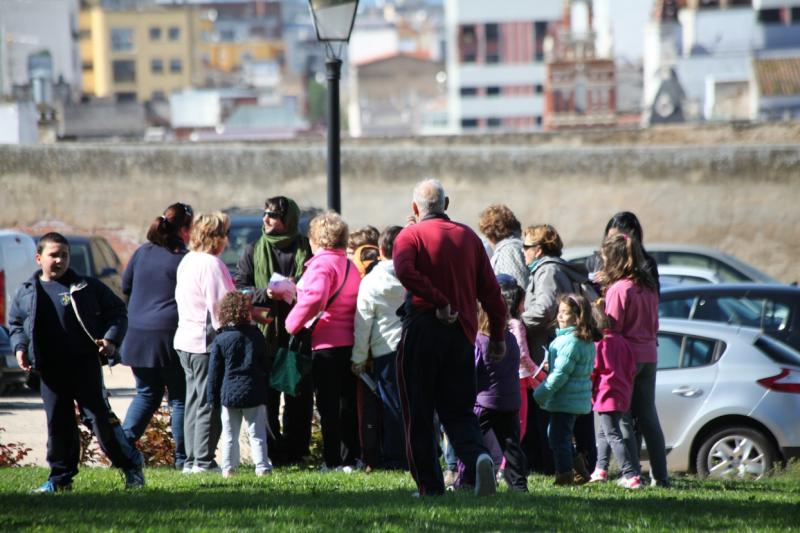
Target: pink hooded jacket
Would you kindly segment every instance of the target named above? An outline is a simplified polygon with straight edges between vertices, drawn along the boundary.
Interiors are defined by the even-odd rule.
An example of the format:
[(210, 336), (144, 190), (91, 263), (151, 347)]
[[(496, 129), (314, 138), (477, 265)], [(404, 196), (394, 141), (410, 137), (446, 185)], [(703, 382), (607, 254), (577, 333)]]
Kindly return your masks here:
[(630, 407), (634, 379), (637, 367), (636, 359), (623, 335), (605, 329), (603, 339), (596, 343), (595, 365), (592, 375), (592, 389), (593, 411), (598, 412), (610, 412), (614, 411), (627, 412)]
[(291, 334), (297, 333), (309, 322), (321, 312), (321, 316), (317, 323), (312, 335), (312, 350), (349, 346), (354, 344), (354, 322), (358, 292), (361, 278), (355, 265), (350, 262), (350, 269), (343, 287), (339, 294), (329, 308), (323, 309), (326, 303), (342, 284), (348, 261), (344, 250), (334, 249), (319, 249), (313, 257), (306, 262), (306, 269), (297, 285), (297, 302), (287, 317), (285, 323), (287, 331)]

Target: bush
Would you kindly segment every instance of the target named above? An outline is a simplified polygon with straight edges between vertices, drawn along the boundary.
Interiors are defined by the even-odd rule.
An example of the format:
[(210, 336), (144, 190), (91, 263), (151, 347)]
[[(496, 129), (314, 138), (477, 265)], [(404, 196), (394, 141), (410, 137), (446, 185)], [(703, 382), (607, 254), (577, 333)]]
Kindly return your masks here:
[[(19, 462), (32, 450), (23, 444), (18, 442), (12, 443), (4, 443), (0, 441), (0, 467), (9, 467), (20, 466)], [(0, 427), (0, 432), (4, 432), (5, 428)]]
[(155, 413), (145, 432), (137, 443), (137, 448), (143, 453), (146, 466), (170, 466), (174, 465), (175, 457), (175, 444), (171, 428), (171, 416), (168, 408), (162, 405), (160, 409)]

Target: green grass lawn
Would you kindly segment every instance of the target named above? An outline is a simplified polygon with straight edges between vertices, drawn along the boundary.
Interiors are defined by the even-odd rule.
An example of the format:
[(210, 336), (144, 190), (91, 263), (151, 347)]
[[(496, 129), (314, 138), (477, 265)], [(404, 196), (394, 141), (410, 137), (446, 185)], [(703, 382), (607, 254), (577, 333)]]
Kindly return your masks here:
[(112, 530), (145, 530), (194, 531), (263, 529), (292, 531), (419, 530), (502, 531), (556, 530), (603, 531), (614, 529), (655, 530), (787, 530), (800, 528), (800, 469), (796, 465), (780, 475), (760, 481), (704, 481), (689, 477), (676, 478), (673, 489), (650, 489), (626, 491), (612, 485), (554, 488), (550, 478), (530, 476), (530, 494), (509, 493), (502, 486), (496, 496), (477, 500), (471, 493), (449, 493), (443, 497), (418, 499), (410, 497), (415, 487), (408, 474), (388, 473), (322, 474), (294, 469), (279, 469), (270, 477), (258, 478), (250, 471), (228, 480), (212, 474), (187, 476), (168, 469), (146, 469), (147, 485), (143, 490), (125, 492), (120, 472), (104, 468), (83, 468), (75, 480), (73, 492), (53, 495), (31, 495), (28, 491), (46, 479), (47, 469), (29, 467), (0, 469), (0, 531), (38, 530), (65, 531)]

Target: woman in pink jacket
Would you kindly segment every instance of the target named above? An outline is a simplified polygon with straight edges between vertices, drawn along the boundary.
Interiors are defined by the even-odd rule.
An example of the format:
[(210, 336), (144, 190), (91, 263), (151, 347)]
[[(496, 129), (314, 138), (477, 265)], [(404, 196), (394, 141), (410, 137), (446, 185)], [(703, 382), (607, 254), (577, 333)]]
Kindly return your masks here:
[(621, 428), (634, 467), (640, 476), (641, 472), (639, 457), (640, 444), (633, 430), (633, 419), (648, 448), (652, 484), (663, 487), (670, 487), (666, 464), (665, 443), (655, 404), (655, 393), (657, 362), (658, 305), (659, 301), (656, 282), (651, 275), (641, 246), (634, 237), (621, 233), (614, 233), (607, 237), (602, 246), (603, 269), (598, 275), (605, 289), (605, 312), (614, 323), (613, 330), (624, 338), (634, 355), (636, 362), (636, 373), (634, 378), (630, 409), (622, 418)]
[(317, 408), (320, 414), (323, 444), (324, 471), (339, 468), (351, 471), (360, 454), (357, 424), (356, 395), (356, 379), (350, 368), (350, 361), (354, 339), (354, 323), (358, 291), (361, 278), (357, 270), (345, 253), (348, 237), (348, 226), (336, 212), (326, 212), (311, 220), (309, 228), (309, 240), (313, 256), (306, 264), (306, 269), (297, 286), (297, 303), (286, 318), (286, 330), (294, 335), (319, 316), (312, 334), (312, 374), (315, 390)]

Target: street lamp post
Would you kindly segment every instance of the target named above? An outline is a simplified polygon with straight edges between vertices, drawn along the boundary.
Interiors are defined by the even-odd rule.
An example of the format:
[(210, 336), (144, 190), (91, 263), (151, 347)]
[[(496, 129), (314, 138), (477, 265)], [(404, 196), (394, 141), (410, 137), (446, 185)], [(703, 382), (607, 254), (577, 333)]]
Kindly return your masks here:
[(326, 73), (328, 88), (328, 104), (327, 116), (328, 120), (327, 165), (328, 208), (341, 213), (341, 201), (340, 136), (340, 117), (339, 84), (341, 73), (341, 45), (337, 54), (331, 43), (347, 43), (350, 37), (359, 0), (309, 0), (309, 5), (318, 40), (326, 45)]

